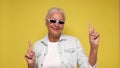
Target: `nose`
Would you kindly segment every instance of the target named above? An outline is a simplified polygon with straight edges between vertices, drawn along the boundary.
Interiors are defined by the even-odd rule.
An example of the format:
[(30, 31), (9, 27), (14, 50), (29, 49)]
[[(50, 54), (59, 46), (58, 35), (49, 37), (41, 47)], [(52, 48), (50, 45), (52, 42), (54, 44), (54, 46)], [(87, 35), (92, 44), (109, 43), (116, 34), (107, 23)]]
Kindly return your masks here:
[(59, 26), (60, 25), (57, 21), (55, 24), (55, 26)]

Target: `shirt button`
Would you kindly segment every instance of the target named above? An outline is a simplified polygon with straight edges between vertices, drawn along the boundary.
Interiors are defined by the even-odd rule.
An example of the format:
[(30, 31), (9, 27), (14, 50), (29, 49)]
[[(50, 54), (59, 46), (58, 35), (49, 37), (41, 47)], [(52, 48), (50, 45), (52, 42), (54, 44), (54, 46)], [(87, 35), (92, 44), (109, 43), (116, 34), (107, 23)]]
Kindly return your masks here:
[(46, 56), (46, 54), (43, 55)]
[(43, 66), (43, 64), (40, 65)]

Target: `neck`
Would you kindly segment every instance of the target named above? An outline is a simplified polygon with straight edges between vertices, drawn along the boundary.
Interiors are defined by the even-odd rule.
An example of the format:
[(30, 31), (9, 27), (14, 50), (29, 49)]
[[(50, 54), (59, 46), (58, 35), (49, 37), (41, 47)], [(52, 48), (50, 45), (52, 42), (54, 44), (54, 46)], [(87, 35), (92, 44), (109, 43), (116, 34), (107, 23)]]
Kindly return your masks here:
[(48, 38), (50, 42), (57, 42), (59, 40), (60, 36), (59, 34), (59, 36), (55, 36), (50, 34), (48, 34)]

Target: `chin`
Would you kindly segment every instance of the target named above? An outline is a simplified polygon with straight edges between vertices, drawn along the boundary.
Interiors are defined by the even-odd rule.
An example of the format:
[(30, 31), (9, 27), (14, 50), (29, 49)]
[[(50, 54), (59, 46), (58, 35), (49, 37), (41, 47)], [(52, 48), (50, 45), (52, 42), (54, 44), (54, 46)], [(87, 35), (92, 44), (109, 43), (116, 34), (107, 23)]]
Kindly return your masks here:
[(59, 37), (61, 34), (62, 33), (55, 32), (51, 34), (55, 37)]
[(49, 33), (54, 37), (59, 37), (61, 34), (61, 30), (56, 31), (54, 30), (50, 30)]

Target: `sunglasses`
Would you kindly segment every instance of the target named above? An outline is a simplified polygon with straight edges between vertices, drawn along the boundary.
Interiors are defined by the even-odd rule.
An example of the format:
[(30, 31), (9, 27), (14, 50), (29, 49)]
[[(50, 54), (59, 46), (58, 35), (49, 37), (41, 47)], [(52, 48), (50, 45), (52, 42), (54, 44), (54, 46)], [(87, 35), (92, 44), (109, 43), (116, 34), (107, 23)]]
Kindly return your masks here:
[(66, 22), (58, 20), (48, 19), (50, 23), (54, 23), (58, 22), (60, 24), (64, 24)]

